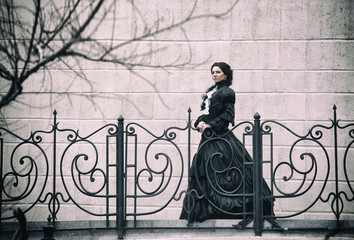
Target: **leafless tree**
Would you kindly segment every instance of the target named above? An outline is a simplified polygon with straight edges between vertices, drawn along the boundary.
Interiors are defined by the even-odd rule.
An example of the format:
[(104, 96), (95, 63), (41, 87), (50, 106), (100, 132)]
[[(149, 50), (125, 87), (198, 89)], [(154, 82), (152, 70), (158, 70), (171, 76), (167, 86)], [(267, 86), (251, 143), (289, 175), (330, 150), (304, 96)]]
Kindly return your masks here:
[[(193, 63), (192, 56), (182, 59), (178, 55), (169, 63), (157, 64), (147, 60), (148, 56), (165, 49), (157, 49), (149, 48), (144, 51), (135, 51), (133, 46), (129, 51), (125, 51), (126, 47), (157, 36), (162, 33), (178, 28), (191, 21), (202, 18), (219, 18), (226, 17), (236, 5), (237, 1), (233, 1), (229, 8), (219, 13), (197, 14), (198, 0), (194, 1), (185, 17), (176, 21), (172, 17), (167, 24), (161, 24), (161, 19), (157, 11), (156, 18), (152, 23), (144, 22), (144, 14), (139, 15), (139, 9), (135, 0), (128, 0), (135, 12), (142, 22), (133, 32), (131, 39), (117, 42), (113, 35), (116, 22), (123, 21), (115, 13), (120, 3), (116, 0), (107, 1), (103, 0), (64, 0), (60, 1), (52, 0), (2, 0), (0, 4), (0, 82), (3, 87), (0, 103), (0, 110), (13, 101), (21, 94), (24, 82), (32, 75), (39, 71), (46, 71), (54, 64), (60, 63), (81, 77), (86, 78), (80, 67), (80, 59), (98, 62), (104, 62), (121, 65), (132, 71), (138, 66), (158, 68), (194, 66), (199, 63)], [(101, 41), (94, 37), (99, 28), (104, 24), (108, 17), (112, 20), (112, 36), (107, 41)]]

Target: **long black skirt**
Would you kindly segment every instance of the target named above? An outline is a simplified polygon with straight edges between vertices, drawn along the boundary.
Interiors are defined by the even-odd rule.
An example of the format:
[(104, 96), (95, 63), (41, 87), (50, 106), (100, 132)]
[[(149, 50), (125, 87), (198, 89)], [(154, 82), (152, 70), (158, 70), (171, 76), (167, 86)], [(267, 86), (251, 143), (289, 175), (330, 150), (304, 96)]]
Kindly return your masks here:
[[(243, 145), (232, 132), (228, 132), (225, 136), (209, 138), (203, 134), (197, 153), (194, 156), (190, 172), (189, 187), (183, 202), (183, 208), (179, 219), (188, 219), (192, 222), (201, 222), (207, 219), (238, 219), (253, 214), (253, 166), (251, 157)], [(273, 198), (264, 198), (263, 207), (263, 211), (264, 215), (272, 215)], [(271, 192), (265, 181), (263, 179), (263, 196), (270, 196)]]

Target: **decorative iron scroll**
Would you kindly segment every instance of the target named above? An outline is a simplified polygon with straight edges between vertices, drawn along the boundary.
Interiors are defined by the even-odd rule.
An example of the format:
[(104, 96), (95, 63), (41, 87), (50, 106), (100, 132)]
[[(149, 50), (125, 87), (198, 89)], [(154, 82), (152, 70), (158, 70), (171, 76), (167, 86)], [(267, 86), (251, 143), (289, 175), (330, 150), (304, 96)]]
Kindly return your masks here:
[[(84, 213), (108, 221), (113, 217), (117, 222), (119, 236), (123, 236), (124, 220), (133, 219), (136, 228), (136, 220), (141, 217), (148, 217), (166, 210), (172, 204), (182, 205), (182, 198), (187, 197), (189, 202), (188, 206), (183, 206), (188, 214), (192, 211), (197, 199), (206, 198), (215, 209), (234, 218), (239, 218), (246, 214), (245, 203), (253, 197), (254, 203), (255, 233), (261, 233), (263, 226), (259, 223), (265, 219), (282, 219), (295, 217), (319, 206), (324, 211), (333, 212), (339, 226), (342, 212), (354, 201), (353, 175), (348, 166), (353, 163), (354, 123), (343, 124), (336, 116), (336, 106), (333, 107), (334, 116), (329, 125), (323, 124), (314, 125), (304, 134), (299, 134), (278, 121), (268, 120), (261, 122), (258, 113), (254, 117), (254, 122), (248, 121), (241, 122), (221, 136), (211, 131), (204, 134), (204, 140), (195, 153), (190, 149), (197, 144), (192, 142), (191, 137), (197, 131), (192, 125), (190, 108), (188, 112), (188, 119), (184, 127), (170, 127), (164, 130), (158, 135), (137, 123), (128, 123), (124, 128), (124, 118), (120, 117), (117, 124), (107, 124), (85, 136), (80, 135), (78, 130), (60, 128), (54, 111), (54, 121), (49, 131), (40, 130), (31, 133), (29, 137), (24, 138), (5, 128), (0, 126), (0, 153), (1, 221), (13, 219), (12, 208), (19, 205), (25, 213), (35, 210), (37, 206), (44, 205), (54, 220), (61, 221), (61, 210), (64, 203), (70, 204)], [(196, 164), (204, 164), (207, 182), (213, 190), (221, 196), (239, 197), (243, 212), (234, 212), (217, 205), (217, 201), (196, 188), (188, 186), (190, 177), (200, 174), (192, 165), (191, 155), (196, 157)], [(241, 131), (243, 145), (248, 137), (252, 139), (251, 161), (246, 161), (246, 150), (242, 151), (243, 165), (235, 165), (233, 158), (235, 153), (227, 136)], [(213, 152), (201, 163), (198, 157), (211, 143), (222, 142), (227, 153), (220, 151)], [(266, 198), (276, 199), (274, 209), (275, 215), (263, 216), (261, 202)], [(300, 206), (295, 204), (292, 212), (284, 213), (280, 210), (282, 202), (293, 201), (304, 203)], [(261, 178), (265, 178), (270, 188), (271, 195), (265, 198), (262, 194)], [(247, 184), (255, 186), (253, 192), (244, 191)], [(96, 210), (90, 208), (92, 201), (103, 208)], [(224, 161), (224, 166), (220, 168), (217, 161)], [(347, 143), (340, 144), (344, 135)], [(197, 180), (200, 190), (203, 183)], [(144, 208), (148, 203), (150, 208)], [(44, 214), (43, 221), (48, 216)]]
[[(25, 214), (39, 204), (47, 204), (48, 211), (54, 221), (58, 220), (57, 216), (63, 202), (71, 202), (78, 208), (91, 215), (98, 216), (112, 216), (116, 213), (110, 213), (108, 203), (110, 198), (116, 197), (116, 193), (110, 194), (108, 176), (109, 167), (107, 163), (109, 160), (108, 150), (100, 154), (96, 143), (92, 142), (91, 138), (93, 138), (100, 134), (104, 137), (103, 141), (103, 145), (110, 146), (109, 141), (117, 134), (117, 125), (113, 124), (108, 124), (100, 128), (86, 136), (81, 136), (78, 130), (68, 129), (61, 129), (56, 119), (57, 112), (54, 110), (54, 122), (49, 131), (45, 131), (41, 130), (32, 132), (28, 138), (23, 138), (0, 126), (1, 142), (1, 162), (2, 170), (1, 185), (2, 193), (1, 220), (5, 220), (13, 218), (12, 210), (14, 206), (20, 206)], [(88, 204), (80, 202), (85, 198), (103, 199), (102, 203), (106, 208), (106, 212), (94, 212), (86, 208)], [(10, 136), (12, 140), (5, 141)], [(43, 215), (43, 220), (45, 220), (47, 215)]]
[[(134, 168), (133, 185), (125, 186), (126, 192), (126, 198), (134, 198), (134, 213), (127, 212), (125, 216), (138, 216), (154, 214), (164, 209), (174, 200), (178, 200), (179, 198), (177, 194), (179, 190), (183, 176), (184, 169), (182, 152), (175, 141), (178, 135), (177, 131), (186, 131), (190, 126), (188, 122), (185, 128), (171, 127), (163, 131), (163, 133), (159, 136), (154, 134), (139, 124), (135, 123), (130, 123), (126, 125), (126, 159), (128, 155), (129, 138), (134, 140), (133, 145), (135, 149), (131, 154), (134, 156), (131, 164), (126, 160), (126, 172), (129, 172), (129, 168)], [(138, 199), (152, 199), (151, 201), (157, 201), (161, 204), (154, 209), (145, 211), (138, 212), (135, 204), (140, 200)], [(152, 138), (151, 142), (146, 143), (146, 147), (142, 150), (141, 159), (138, 156), (137, 148), (136, 147), (138, 143), (138, 130), (144, 132), (147, 136)], [(127, 192), (127, 189), (134, 189), (134, 194)], [(169, 152), (175, 152), (175, 157), (170, 156)], [(174, 187), (171, 188), (173, 176), (174, 178)], [(174, 167), (179, 164), (180, 168)], [(162, 199), (158, 197), (161, 196), (164, 195)]]
[[(337, 220), (337, 225), (344, 208), (344, 200), (351, 202), (354, 200), (354, 193), (351, 180), (349, 178), (347, 166), (349, 153), (354, 141), (354, 124), (352, 123), (341, 126), (336, 114), (336, 105), (333, 109), (334, 118), (330, 120), (331, 125), (327, 126), (318, 124), (311, 127), (307, 133), (300, 136), (284, 125), (276, 121), (270, 120), (264, 121), (261, 126), (263, 134), (271, 136), (271, 151), (273, 151), (273, 135), (271, 125), (272, 124), (281, 128), (283, 132), (287, 132), (296, 139), (289, 148), (289, 153), (288, 158), (283, 161), (276, 161), (273, 157), (271, 160), (271, 186), (276, 189), (274, 196), (277, 199), (294, 199), (305, 195), (307, 200), (306, 206), (302, 210), (298, 210), (292, 214), (276, 216), (279, 218), (287, 218), (299, 215), (307, 211), (320, 201), (324, 203), (331, 202), (331, 209)], [(349, 129), (349, 143), (345, 148), (343, 158), (343, 162), (340, 162), (338, 152), (340, 147), (338, 144), (338, 130), (344, 130)], [(341, 166), (344, 173), (346, 183), (349, 191), (344, 191), (339, 189), (339, 170)], [(318, 150), (315, 152), (306, 151), (298, 154), (297, 164), (294, 157), (296, 148), (302, 149), (309, 144), (312, 150)], [(321, 142), (327, 133), (329, 139), (333, 138), (334, 142), (333, 150), (327, 147)], [(281, 177), (280, 168), (288, 168), (288, 174)], [(316, 182), (317, 195), (311, 194)], [(334, 176), (334, 180), (329, 178), (331, 170)], [(288, 190), (290, 185), (297, 186), (295, 189)], [(330, 182), (333, 186), (334, 190), (330, 190)], [(295, 175), (302, 177), (295, 179)], [(320, 172), (323, 178), (318, 177)], [(291, 182), (297, 180), (296, 184)], [(329, 149), (334, 153), (329, 153)]]

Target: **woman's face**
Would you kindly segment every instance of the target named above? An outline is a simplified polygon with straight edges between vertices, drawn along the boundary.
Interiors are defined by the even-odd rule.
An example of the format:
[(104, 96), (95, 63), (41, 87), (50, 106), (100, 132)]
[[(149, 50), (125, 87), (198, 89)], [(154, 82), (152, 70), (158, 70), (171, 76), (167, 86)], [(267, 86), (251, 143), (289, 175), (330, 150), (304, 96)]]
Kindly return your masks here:
[(214, 66), (211, 71), (212, 79), (213, 79), (215, 83), (225, 80), (227, 77), (223, 72), (220, 67), (216, 66)]

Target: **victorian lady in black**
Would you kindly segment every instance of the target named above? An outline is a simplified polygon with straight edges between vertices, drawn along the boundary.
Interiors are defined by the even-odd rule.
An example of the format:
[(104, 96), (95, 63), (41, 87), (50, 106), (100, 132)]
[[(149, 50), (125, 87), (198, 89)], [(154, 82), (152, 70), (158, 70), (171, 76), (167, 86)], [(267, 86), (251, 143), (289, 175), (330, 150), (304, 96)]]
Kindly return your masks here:
[[(180, 218), (183, 219), (188, 219), (192, 222), (201, 222), (207, 219), (219, 219), (242, 218), (246, 215), (252, 216), (253, 207), (252, 202), (252, 194), (253, 190), (252, 181), (253, 176), (252, 165), (252, 159), (243, 145), (228, 128), (230, 123), (234, 126), (234, 114), (235, 94), (233, 90), (229, 87), (232, 83), (232, 70), (228, 64), (221, 62), (215, 62), (211, 68), (211, 73), (215, 84), (208, 89), (204, 95), (201, 107), (202, 115), (195, 121), (195, 126), (202, 135), (198, 150), (194, 157), (190, 171), (189, 188), (184, 200), (183, 207)], [(264, 215), (270, 215), (273, 202), (270, 198), (266, 198), (263, 205)], [(263, 192), (264, 196), (270, 196), (270, 191), (264, 180)]]

